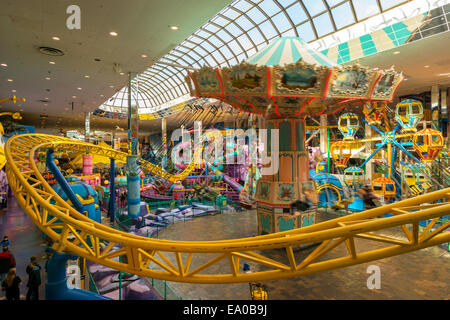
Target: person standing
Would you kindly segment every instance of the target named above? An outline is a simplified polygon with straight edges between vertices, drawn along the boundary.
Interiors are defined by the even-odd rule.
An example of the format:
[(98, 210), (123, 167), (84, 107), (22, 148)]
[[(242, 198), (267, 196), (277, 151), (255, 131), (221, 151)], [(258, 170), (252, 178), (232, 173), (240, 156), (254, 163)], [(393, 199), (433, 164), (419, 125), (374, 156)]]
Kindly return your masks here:
[(2, 247), (8, 247), (10, 246), (10, 242), (8, 236), (5, 235), (3, 239), (0, 243)]
[(15, 267), (15, 260), (13, 255), (9, 252), (8, 247), (3, 247), (2, 252), (1, 254), (0, 252), (0, 283), (5, 278), (10, 269)]
[(2, 285), (2, 289), (6, 291), (6, 299), (10, 301), (13, 300), (20, 300), (20, 290), (19, 286), (20, 286), (22, 282), (20, 278), (16, 274), (16, 268), (11, 268), (8, 273), (7, 277), (3, 280)]
[(41, 268), (37, 262), (37, 261), (36, 257), (32, 256), (30, 259), (30, 264), (27, 266), (26, 271), (29, 276), (29, 279), (27, 284), (28, 290), (26, 296), (26, 300), (39, 300), (39, 287), (41, 283), (41, 279), (40, 272)]

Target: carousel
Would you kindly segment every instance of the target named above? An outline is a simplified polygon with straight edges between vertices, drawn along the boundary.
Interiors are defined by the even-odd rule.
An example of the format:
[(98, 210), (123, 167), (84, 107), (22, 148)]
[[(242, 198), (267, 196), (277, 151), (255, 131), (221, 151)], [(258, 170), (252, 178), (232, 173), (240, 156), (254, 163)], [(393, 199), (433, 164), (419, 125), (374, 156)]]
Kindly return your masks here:
[[(265, 120), (265, 128), (268, 129), (266, 149), (271, 160), (264, 164), (263, 168), (272, 168), (271, 174), (265, 174), (258, 180), (255, 198), (257, 203), (259, 234), (264, 234), (298, 228), (315, 223), (315, 213), (298, 212), (292, 204), (299, 200), (304, 200), (305, 194), (315, 195), (315, 186), (308, 176), (308, 155), (305, 149), (305, 118), (337, 113), (350, 106), (358, 105), (362, 106), (369, 101), (391, 101), (397, 88), (403, 80), (403, 76), (393, 68), (386, 70), (362, 66), (357, 63), (344, 66), (340, 66), (321, 53), (311, 48), (299, 37), (283, 37), (275, 40), (265, 48), (245, 61), (230, 68), (214, 69), (206, 66), (189, 74), (187, 80), (192, 95), (198, 97), (211, 97), (225, 102), (242, 111), (262, 116)], [(339, 146), (339, 150), (345, 153), (346, 146)], [(278, 138), (272, 133), (274, 129), (278, 129)], [(348, 117), (349, 124), (353, 124), (353, 118)], [(275, 160), (280, 162), (275, 166)]]

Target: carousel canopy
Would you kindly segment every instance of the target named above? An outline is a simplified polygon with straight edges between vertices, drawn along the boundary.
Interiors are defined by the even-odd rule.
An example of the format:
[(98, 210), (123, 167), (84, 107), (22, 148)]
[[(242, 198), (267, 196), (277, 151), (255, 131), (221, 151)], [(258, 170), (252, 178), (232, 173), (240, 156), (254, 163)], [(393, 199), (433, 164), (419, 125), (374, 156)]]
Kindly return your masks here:
[(397, 73), (393, 69), (385, 70), (365, 67), (355, 64), (342, 67), (335, 64), (325, 56), (309, 47), (302, 39), (295, 37), (285, 37), (277, 39), (245, 62), (230, 68), (214, 69), (210, 67), (204, 67), (189, 74), (187, 81), (190, 87), (191, 95), (198, 97), (212, 97), (226, 102), (242, 111), (255, 114), (259, 114), (269, 118), (273, 117), (278, 118), (316, 116), (335, 113), (353, 104), (360, 104), (373, 100), (392, 100), (395, 91), (403, 79), (402, 73)]
[(283, 37), (275, 40), (267, 47), (245, 61), (250, 64), (254, 64), (260, 66), (264, 65), (269, 66), (283, 65), (296, 63), (297, 61), (302, 60), (307, 63), (315, 65), (331, 67), (338, 65), (326, 56), (319, 52), (309, 47), (305, 41), (298, 37)]

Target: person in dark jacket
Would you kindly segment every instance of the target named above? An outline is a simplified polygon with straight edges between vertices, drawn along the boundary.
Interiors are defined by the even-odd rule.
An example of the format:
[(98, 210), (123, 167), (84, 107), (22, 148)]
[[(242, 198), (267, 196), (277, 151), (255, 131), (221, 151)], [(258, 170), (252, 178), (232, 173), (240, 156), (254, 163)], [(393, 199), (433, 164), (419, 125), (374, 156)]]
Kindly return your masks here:
[(30, 264), (27, 266), (26, 271), (29, 276), (29, 279), (27, 284), (28, 290), (26, 296), (26, 300), (39, 300), (39, 287), (41, 283), (41, 278), (40, 273), (41, 267), (38, 265), (36, 257), (32, 256), (30, 259)]
[(10, 241), (8, 237), (8, 236), (5, 235), (3, 239), (0, 243), (2, 247), (9, 247), (10, 245)]
[(20, 278), (16, 274), (16, 268), (11, 268), (8, 273), (7, 277), (3, 280), (2, 285), (2, 289), (6, 291), (6, 299), (9, 300), (20, 300), (20, 290), (19, 286), (20, 286), (22, 282)]

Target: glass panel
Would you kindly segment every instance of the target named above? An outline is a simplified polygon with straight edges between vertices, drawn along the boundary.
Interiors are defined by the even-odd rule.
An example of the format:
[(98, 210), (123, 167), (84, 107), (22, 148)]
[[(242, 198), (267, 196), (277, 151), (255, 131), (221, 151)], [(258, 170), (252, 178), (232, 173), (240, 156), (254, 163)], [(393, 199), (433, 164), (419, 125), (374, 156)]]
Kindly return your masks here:
[(399, 4), (403, 2), (405, 2), (405, 0), (380, 0), (381, 6), (383, 10), (385, 10)]
[(280, 8), (272, 1), (274, 0), (264, 0), (263, 2), (259, 4), (259, 6), (269, 17), (272, 16), (277, 13), (280, 12)]
[(342, 0), (326, 0), (328, 5), (331, 7), (332, 7), (342, 2)]
[(211, 34), (205, 31), (201, 30), (195, 33), (195, 34), (200, 36), (201, 37), (206, 39), (207, 38), (211, 35)]
[(359, 0), (357, 1), (353, 1), (353, 4), (356, 14), (358, 20), (361, 20), (373, 15), (379, 13), (379, 9), (377, 4), (377, 0)]
[(212, 55), (207, 55), (205, 58), (205, 59), (211, 67), (216, 67), (217, 65), (217, 64), (211, 56)]
[(228, 22), (229, 24), (229, 21), (219, 16), (216, 17), (211, 20), (218, 25), (222, 27), (224, 27)]
[(252, 5), (247, 2), (243, 0), (241, 1), (240, 1), (234, 4), (233, 7), (234, 7), (243, 12), (247, 11), (248, 9), (252, 7)]
[(336, 25), (336, 29), (340, 29), (351, 24), (355, 22), (354, 19), (351, 9), (350, 4), (347, 2), (331, 10), (332, 11), (332, 15)]
[(233, 23), (230, 23), (226, 28), (232, 35), (236, 37), (240, 35), (241, 33), (242, 35), (242, 31)]
[(219, 30), (219, 26), (218, 28), (217, 26), (210, 23), (208, 24), (204, 26), (203, 25), (203, 29), (205, 29), (212, 32), (217, 32), (215, 31)]
[(220, 50), (225, 57), (227, 59), (231, 59), (233, 57), (233, 53), (229, 50), (227, 46), (222, 46), (220, 49)]
[(234, 53), (236, 55), (240, 54), (242, 51), (242, 50), (238, 44), (234, 39), (233, 41), (232, 41), (228, 44), (230, 48)]
[(296, 0), (278, 0), (278, 3), (284, 7), (285, 8), (294, 2)]
[(277, 33), (273, 27), (270, 21), (266, 21), (260, 25), (261, 32), (267, 37), (265, 38), (270, 38), (276, 36), (277, 34)]
[(313, 19), (313, 21), (314, 25), (319, 37), (321, 37), (334, 31), (332, 24), (330, 20), (328, 12), (325, 12), (325, 13)]
[(312, 28), (310, 22), (305, 22), (307, 23), (302, 24), (297, 27), (297, 31), (300, 37), (307, 42), (309, 42), (316, 39)]
[(240, 15), (237, 11), (230, 9), (225, 10), (222, 14), (221, 12), (221, 14), (231, 19), (232, 20), (233, 20), (239, 16)]
[(223, 62), (224, 60), (223, 56), (217, 51), (214, 51), (212, 54), (219, 64)]
[(314, 16), (326, 10), (326, 8), (322, 0), (302, 0), (306, 8), (311, 16)]
[(263, 14), (258, 7), (256, 7), (252, 9), (247, 13), (247, 16), (251, 19), (257, 24), (261, 23), (262, 21), (266, 20), (266, 18)]
[(247, 33), (251, 38), (256, 45), (260, 44), (260, 43), (264, 42), (264, 38), (263, 37), (257, 28), (253, 28)]
[(250, 40), (247, 36), (248, 35), (243, 34), (237, 39), (242, 46), (243, 46), (244, 50), (248, 50), (253, 47)]
[(283, 37), (295, 37), (297, 36), (294, 30), (292, 29), (289, 30), (283, 33), (282, 34)]
[(295, 25), (297, 25), (302, 22), (303, 22), (308, 19), (308, 18), (302, 7), (299, 3), (297, 3), (287, 9), (286, 11), (289, 16)]
[(226, 31), (222, 30), (218, 31), (216, 35), (221, 38), (224, 42), (228, 42), (232, 40), (232, 38)]
[(236, 19), (235, 23), (239, 25), (240, 27), (246, 31), (253, 27), (255, 25), (249, 21), (245, 16), (241, 16), (237, 19)]
[(206, 41), (205, 41), (201, 43), (202, 47), (209, 52), (211, 52), (215, 50), (216, 50), (213, 46), (209, 45), (211, 44)]
[(280, 12), (280, 13), (273, 17), (272, 20), (273, 22), (276, 26), (279, 31), (279, 32), (283, 32), (289, 29), (290, 28), (292, 28), (292, 26), (286, 17), (284, 13), (285, 12)]

